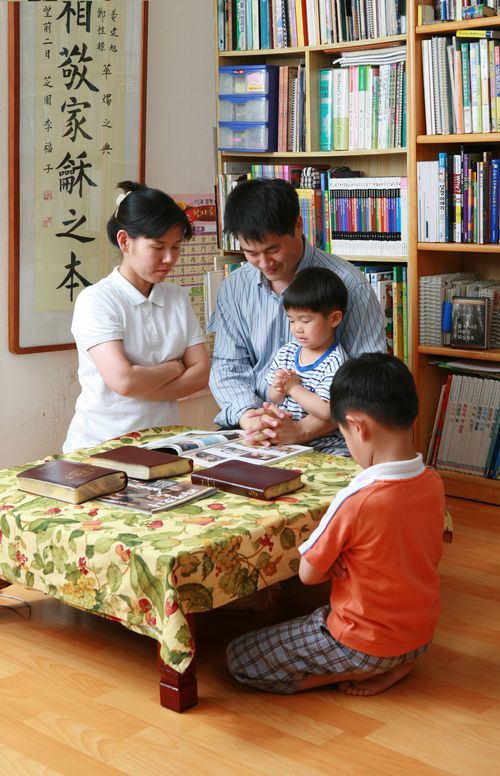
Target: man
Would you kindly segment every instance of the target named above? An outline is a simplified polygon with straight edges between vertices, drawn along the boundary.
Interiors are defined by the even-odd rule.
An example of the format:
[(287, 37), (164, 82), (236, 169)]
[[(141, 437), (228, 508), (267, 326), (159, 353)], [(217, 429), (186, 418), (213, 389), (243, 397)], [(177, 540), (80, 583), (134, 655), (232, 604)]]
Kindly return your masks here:
[(216, 334), (210, 381), (210, 388), (221, 410), (214, 420), (224, 428), (239, 426), (263, 444), (311, 444), (317, 449), (327, 452), (345, 452), (345, 446), (335, 425), (310, 415), (294, 422), (290, 415), (267, 401), (267, 386), (265, 378), (277, 350), (291, 339), (287, 316), (282, 304), (281, 295), (298, 270), (313, 266), (326, 267), (334, 272), (343, 280), (348, 292), (348, 303), (344, 318), (338, 329), (339, 340), (349, 356), (353, 357), (365, 352), (385, 352), (384, 320), (381, 308), (370, 285), (362, 273), (347, 261), (311, 246), (304, 237), (297, 192), (292, 185), (280, 179), (264, 180), (255, 179), (242, 182), (229, 195), (225, 208), (224, 229), (236, 236), (248, 262), (229, 276), (222, 285), (208, 330)]

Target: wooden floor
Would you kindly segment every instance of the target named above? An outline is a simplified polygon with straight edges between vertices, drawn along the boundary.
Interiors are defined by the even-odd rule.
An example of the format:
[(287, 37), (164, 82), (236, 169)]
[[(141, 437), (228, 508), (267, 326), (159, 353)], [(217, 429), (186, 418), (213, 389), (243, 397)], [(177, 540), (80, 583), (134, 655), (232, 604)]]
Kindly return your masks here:
[[(237, 774), (383, 776), (457, 774), (468, 776), (500, 776), (500, 509), (458, 500), (449, 500), (455, 526), (454, 543), (446, 546), (443, 564), (443, 615), (432, 647), (409, 677), (385, 693), (371, 698), (349, 697), (328, 688), (293, 697), (280, 697), (249, 691), (234, 684), (224, 669), (224, 646), (233, 635), (277, 618), (276, 610), (258, 614), (219, 610), (199, 617), (199, 706), (179, 716), (159, 706), (155, 641), (130, 633), (120, 625), (88, 615), (16, 586), (3, 591), (21, 595), (32, 602), (32, 619), (25, 619), (23, 610), (0, 610), (0, 776), (45, 776), (54, 775), (139, 776)], [(287, 615), (307, 609), (318, 602), (294, 580), (284, 585)]]

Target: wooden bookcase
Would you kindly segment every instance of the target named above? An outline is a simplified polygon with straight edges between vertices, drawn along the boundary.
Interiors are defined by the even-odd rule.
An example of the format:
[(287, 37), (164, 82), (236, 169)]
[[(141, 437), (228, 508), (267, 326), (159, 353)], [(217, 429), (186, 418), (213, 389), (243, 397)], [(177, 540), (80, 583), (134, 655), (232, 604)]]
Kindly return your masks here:
[[(412, 257), (412, 305), (413, 370), (419, 392), (420, 410), (417, 428), (417, 447), (425, 453), (429, 443), (440, 390), (447, 377), (446, 371), (428, 362), (437, 357), (500, 362), (500, 349), (474, 350), (419, 345), (418, 280), (419, 276), (458, 271), (478, 271), (482, 278), (500, 278), (500, 244), (419, 243), (417, 239), (417, 224), (415, 218), (410, 221), (409, 240), (409, 252)], [(408, 110), (414, 114), (414, 135), (409, 137), (408, 149), (409, 171), (409, 198), (413, 208), (417, 207), (416, 165), (419, 160), (435, 160), (439, 151), (458, 152), (460, 146), (500, 150), (500, 133), (440, 135), (426, 135), (422, 72), (422, 40), (435, 35), (453, 35), (459, 28), (500, 28), (500, 16), (476, 20), (436, 23), (429, 25), (411, 26), (408, 67), (413, 73), (413, 93), (409, 92)], [(447, 494), (500, 505), (500, 481), (440, 470)]]
[[(500, 245), (473, 245), (417, 243), (417, 160), (435, 160), (439, 150), (458, 148), (462, 144), (500, 144), (500, 133), (456, 135), (426, 135), (422, 75), (421, 43), (423, 38), (441, 34), (450, 34), (463, 27), (500, 27), (500, 17), (416, 26), (416, 3), (407, 0), (408, 34), (371, 40), (284, 49), (218, 52), (217, 31), (217, 0), (214, 5), (216, 65), (216, 83), (218, 89), (218, 66), (238, 64), (261, 64), (294, 65), (304, 61), (306, 82), (306, 151), (299, 153), (253, 153), (217, 152), (217, 171), (222, 173), (225, 161), (257, 160), (262, 163), (286, 163), (291, 160), (315, 163), (345, 164), (372, 176), (407, 175), (409, 194), (408, 221), (408, 256), (387, 259), (387, 263), (406, 262), (408, 270), (409, 355), (420, 398), (420, 410), (416, 431), (418, 449), (426, 455), (441, 386), (446, 379), (446, 371), (429, 363), (429, 359), (438, 356), (496, 361), (500, 360), (500, 350), (469, 351), (446, 348), (433, 348), (419, 345), (419, 313), (418, 284), (420, 275), (477, 268), (483, 277), (500, 277)], [(407, 43), (407, 147), (402, 149), (325, 152), (319, 150), (318, 70), (331, 65), (334, 55), (344, 51), (386, 46)], [(500, 503), (500, 482), (440, 470), (448, 494), (493, 503)], [(371, 263), (383, 263), (385, 259), (378, 257), (349, 256), (349, 260)]]

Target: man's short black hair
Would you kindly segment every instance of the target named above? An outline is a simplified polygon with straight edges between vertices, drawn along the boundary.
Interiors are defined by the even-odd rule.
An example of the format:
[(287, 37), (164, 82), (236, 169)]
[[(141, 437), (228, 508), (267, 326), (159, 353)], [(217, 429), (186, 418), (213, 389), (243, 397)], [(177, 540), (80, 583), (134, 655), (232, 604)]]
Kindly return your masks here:
[(347, 306), (348, 294), (345, 284), (335, 272), (324, 267), (311, 267), (298, 271), (283, 293), (283, 305), (285, 310), (294, 309), (309, 310), (313, 312), (318, 312), (325, 316), (335, 310), (339, 310), (344, 314)]
[(294, 187), (286, 181), (279, 179), (266, 180), (258, 179), (241, 181), (230, 193), (227, 199), (224, 214), (224, 231), (250, 242), (263, 242), (267, 234), (288, 235), (293, 236), (300, 211), (298, 196)]
[(366, 353), (343, 363), (333, 378), (330, 393), (331, 416), (333, 421), (339, 424), (345, 424), (346, 416), (350, 411), (362, 411), (384, 426), (402, 429), (410, 428), (414, 422), (418, 411), (418, 401), (415, 383), (409, 370), (401, 360), (394, 356), (381, 353)]

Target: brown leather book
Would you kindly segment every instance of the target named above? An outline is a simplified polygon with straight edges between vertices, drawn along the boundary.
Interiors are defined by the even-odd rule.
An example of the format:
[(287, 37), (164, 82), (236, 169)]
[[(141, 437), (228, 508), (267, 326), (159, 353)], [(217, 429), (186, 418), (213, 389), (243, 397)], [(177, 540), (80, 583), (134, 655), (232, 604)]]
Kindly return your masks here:
[(73, 462), (65, 460), (56, 460), (47, 462), (26, 470), (17, 475), (18, 488), (23, 491), (68, 502), (74, 504), (78, 504), (95, 497), (111, 493), (123, 489), (127, 483), (127, 476), (124, 471), (110, 470), (84, 463)]
[(170, 477), (191, 472), (193, 468), (193, 463), (191, 459), (176, 455), (131, 445), (127, 445), (97, 453), (84, 459), (85, 462), (108, 468), (119, 468), (126, 472), (129, 477), (147, 480), (163, 477)]
[(238, 460), (231, 459), (208, 468), (198, 470), (192, 473), (191, 478), (192, 483), (215, 487), (222, 491), (260, 499), (269, 500), (296, 490), (303, 486), (300, 470), (290, 470), (262, 465), (257, 465)]

